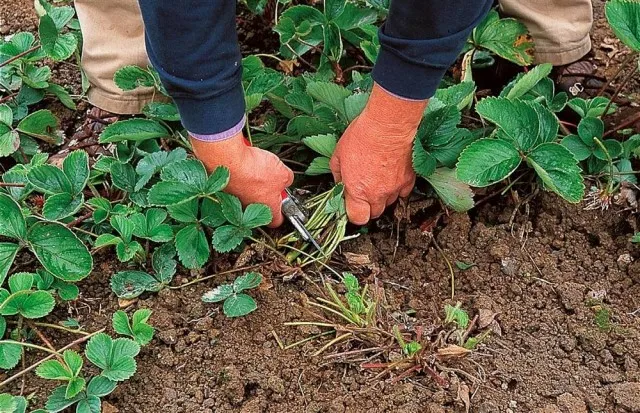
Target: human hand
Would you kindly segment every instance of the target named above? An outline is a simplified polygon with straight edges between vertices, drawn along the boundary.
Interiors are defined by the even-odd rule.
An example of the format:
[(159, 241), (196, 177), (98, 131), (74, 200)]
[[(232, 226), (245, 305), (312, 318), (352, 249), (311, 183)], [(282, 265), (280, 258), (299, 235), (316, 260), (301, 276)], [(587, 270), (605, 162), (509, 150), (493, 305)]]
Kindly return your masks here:
[(412, 147), (414, 138), (428, 100), (420, 101), (410, 100), (394, 96), (375, 83), (372, 93), (364, 110), (349, 126), (339, 141), (332, 157), (330, 165), (335, 181), (344, 183), (346, 208), (348, 217), (351, 222), (358, 225), (364, 225), (372, 218), (378, 218), (384, 211), (385, 207), (396, 201), (398, 197), (405, 197), (409, 195), (415, 183), (415, 174), (412, 164)]
[(280, 161), (276, 154), (254, 147), (246, 146), (242, 132), (231, 138), (217, 142), (206, 142), (191, 138), (192, 146), (195, 154), (203, 163), (209, 172), (222, 165), (230, 169), (230, 181), (224, 191), (238, 197), (244, 206), (253, 203), (259, 203), (267, 205), (271, 210), (273, 219), (269, 226), (273, 228), (280, 226), (285, 221), (281, 211), (282, 191), (293, 183), (294, 176), (292, 171)]

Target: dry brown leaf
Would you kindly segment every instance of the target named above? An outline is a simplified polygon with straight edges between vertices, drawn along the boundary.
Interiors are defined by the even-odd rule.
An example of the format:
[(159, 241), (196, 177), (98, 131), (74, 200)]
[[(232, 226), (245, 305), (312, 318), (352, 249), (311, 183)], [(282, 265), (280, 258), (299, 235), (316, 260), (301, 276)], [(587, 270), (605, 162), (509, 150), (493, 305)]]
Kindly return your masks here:
[(292, 74), (293, 71), (295, 67), (299, 66), (299, 62), (295, 60), (281, 60), (278, 64), (278, 68), (286, 74)]
[(135, 303), (138, 301), (137, 298), (131, 299), (130, 300), (126, 299), (118, 298), (118, 302), (119, 308), (126, 308)]
[(348, 264), (355, 266), (367, 266), (371, 265), (371, 260), (369, 255), (365, 254), (361, 254), (348, 252), (344, 252), (345, 259), (347, 260)]
[(118, 413), (119, 411), (119, 409), (105, 401), (102, 401), (101, 408), (102, 413)]
[(436, 357), (440, 359), (457, 358), (462, 358), (468, 355), (472, 351), (463, 347), (455, 345), (450, 345), (447, 347), (438, 349), (437, 352)]
[(479, 329), (483, 329), (491, 325), (498, 313), (492, 311), (488, 309), (480, 309), (478, 313), (478, 327)]
[(470, 409), (470, 389), (464, 382), (460, 381), (458, 383), (457, 396), (462, 402), (464, 404), (466, 413), (469, 413)]

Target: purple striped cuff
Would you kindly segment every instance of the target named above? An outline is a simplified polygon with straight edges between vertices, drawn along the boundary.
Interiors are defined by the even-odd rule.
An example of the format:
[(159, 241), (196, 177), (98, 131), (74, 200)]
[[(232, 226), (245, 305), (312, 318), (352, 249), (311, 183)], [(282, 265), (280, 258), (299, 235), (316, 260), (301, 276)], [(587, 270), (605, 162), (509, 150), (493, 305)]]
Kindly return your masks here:
[(190, 135), (195, 139), (200, 141), (209, 142), (218, 142), (226, 140), (234, 136), (240, 132), (243, 128), (246, 122), (246, 116), (243, 117), (236, 125), (229, 129), (225, 131), (219, 133), (213, 134), (195, 134), (190, 132)]

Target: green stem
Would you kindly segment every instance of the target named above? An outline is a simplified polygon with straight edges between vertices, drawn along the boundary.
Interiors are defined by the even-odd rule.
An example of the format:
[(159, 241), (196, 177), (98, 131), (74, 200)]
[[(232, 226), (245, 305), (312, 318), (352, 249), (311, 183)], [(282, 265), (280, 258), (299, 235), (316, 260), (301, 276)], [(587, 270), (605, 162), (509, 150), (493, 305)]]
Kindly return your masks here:
[(255, 265), (242, 267), (222, 272), (199, 278), (178, 286), (168, 286), (169, 289), (179, 289), (201, 282), (215, 277), (233, 273), (239, 272), (256, 268), (262, 264), (257, 264)]
[(57, 351), (49, 349), (49, 348), (36, 345), (31, 343), (15, 341), (13, 340), (0, 340), (0, 344), (12, 344), (43, 351), (53, 355), (60, 355)]
[(607, 194), (611, 194), (613, 191), (614, 171), (612, 159), (607, 149), (599, 139), (594, 137), (593, 139), (600, 148), (605, 154), (609, 165), (609, 177), (607, 187)]

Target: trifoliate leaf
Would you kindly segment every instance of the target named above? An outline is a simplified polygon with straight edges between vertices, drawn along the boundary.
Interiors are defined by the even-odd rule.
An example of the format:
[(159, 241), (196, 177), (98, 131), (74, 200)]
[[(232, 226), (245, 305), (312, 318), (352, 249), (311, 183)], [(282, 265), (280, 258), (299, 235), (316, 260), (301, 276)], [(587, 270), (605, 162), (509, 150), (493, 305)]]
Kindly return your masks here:
[(511, 174), (519, 165), (521, 161), (520, 154), (510, 142), (498, 139), (484, 138), (473, 143), (463, 151), (457, 165), (457, 177), (462, 181), (472, 186), (481, 187), (485, 187), (502, 180)]
[(138, 254), (143, 255), (144, 250), (141, 244), (137, 241), (124, 241), (116, 244), (116, 255), (119, 261), (123, 262), (127, 262), (133, 259)]
[(85, 355), (92, 363), (102, 369), (102, 375), (113, 381), (122, 381), (132, 377), (136, 370), (136, 364), (134, 357), (140, 352), (140, 346), (133, 340), (126, 338), (113, 339), (105, 333), (99, 333), (90, 339), (85, 348)]
[(255, 300), (250, 296), (246, 294), (242, 293), (240, 294), (235, 294), (225, 300), (223, 304), (223, 311), (226, 316), (231, 318), (236, 317), (244, 316), (256, 310), (257, 308), (257, 304)]
[(29, 246), (45, 269), (61, 280), (69, 282), (75, 282), (84, 278), (91, 272), (93, 265), (93, 260), (85, 245), (78, 239), (74, 233), (63, 225), (51, 222), (36, 222), (29, 230), (26, 237)]
[(228, 252), (234, 249), (246, 238), (251, 237), (251, 230), (249, 229), (231, 225), (225, 225), (217, 228), (215, 231), (212, 238), (212, 243), (215, 250), (222, 253)]
[(574, 98), (567, 102), (567, 105), (577, 113), (579, 114), (581, 118), (590, 117), (599, 117), (603, 115), (606, 108), (609, 107), (608, 114), (615, 112), (618, 106), (614, 103), (609, 106), (609, 99), (603, 96), (599, 96), (594, 98), (586, 100), (581, 98)]
[(132, 299), (137, 297), (146, 291), (158, 291), (163, 287), (156, 278), (149, 274), (141, 271), (121, 271), (112, 276), (110, 283), (112, 291), (120, 298), (127, 299)]
[(262, 275), (256, 272), (248, 272), (241, 276), (237, 277), (234, 281), (233, 286), (235, 293), (239, 293), (243, 291), (248, 289), (252, 289), (258, 287), (262, 281)]
[(133, 65), (129, 65), (123, 67), (116, 71), (113, 78), (114, 82), (121, 90), (126, 91), (134, 90), (139, 87), (153, 87), (155, 83), (154, 78), (148, 71), (138, 66)]
[(26, 223), (19, 205), (8, 195), (0, 193), (0, 211), (3, 211), (0, 215), (0, 234), (11, 238), (22, 239), (26, 238)]
[(138, 118), (119, 121), (107, 126), (100, 135), (99, 143), (108, 143), (126, 141), (142, 141), (150, 139), (166, 137), (170, 135), (169, 131), (161, 124), (155, 120)]
[(19, 244), (0, 242), (0, 285), (4, 284), (4, 280), (12, 266), (15, 258), (20, 248)]
[(167, 217), (167, 213), (165, 210), (158, 208), (151, 208), (145, 211), (145, 214), (137, 213), (128, 218), (133, 222), (134, 226), (133, 234), (137, 237), (147, 239), (156, 242), (167, 242), (173, 239), (173, 231), (170, 225), (164, 223)]
[(41, 16), (38, 31), (43, 51), (52, 59), (57, 61), (66, 60), (73, 54), (77, 47), (77, 38), (71, 33), (60, 33), (53, 19), (48, 15)]
[(460, 110), (462, 110), (470, 104), (473, 98), (476, 87), (475, 83), (472, 81), (465, 81), (442, 89), (438, 89), (435, 94), (435, 98), (443, 103), (447, 106), (453, 106)]
[(53, 283), (52, 287), (57, 290), (57, 293), (61, 300), (66, 301), (72, 301), (77, 299), (79, 294), (79, 289), (77, 285), (69, 283), (66, 283), (57, 279)]
[(42, 165), (31, 168), (28, 174), (29, 183), (43, 193), (53, 195), (53, 194), (64, 193), (74, 195), (73, 187), (71, 182), (65, 173), (61, 170), (51, 165)]
[(432, 186), (443, 202), (457, 212), (464, 212), (469, 210), (474, 207), (473, 192), (466, 183), (462, 182), (457, 178), (455, 170), (447, 168), (438, 168), (429, 176), (425, 178)]
[(272, 220), (272, 214), (270, 209), (266, 205), (260, 204), (249, 204), (246, 208), (243, 214), (242, 221), (242, 226), (249, 229), (255, 228), (269, 224)]
[(175, 237), (175, 245), (177, 253), (181, 263), (187, 268), (194, 269), (203, 267), (209, 258), (210, 250), (206, 236), (202, 228), (197, 224), (192, 224), (185, 227), (178, 232)]
[(52, 94), (67, 108), (76, 111), (77, 107), (70, 94), (68, 90), (61, 86), (56, 84), (50, 83), (46, 89), (48, 93)]
[(322, 135), (316, 135), (303, 138), (302, 140), (305, 145), (321, 155), (330, 158), (333, 154), (334, 151), (337, 144), (337, 139), (336, 135), (332, 134), (324, 134)]
[(580, 168), (572, 153), (562, 145), (555, 143), (545, 143), (535, 148), (527, 157), (527, 162), (532, 166), (547, 188), (559, 195), (569, 202), (576, 203), (583, 199), (584, 193), (584, 186)]
[(345, 106), (345, 110), (348, 122), (352, 122), (355, 118), (359, 116), (364, 109), (369, 99), (370, 93), (356, 93), (347, 97), (344, 102)]
[(234, 294), (234, 290), (233, 285), (229, 284), (223, 284), (209, 291), (202, 296), (202, 302), (213, 303), (220, 302), (230, 297)]
[(169, 152), (161, 151), (149, 153), (141, 159), (136, 166), (136, 171), (138, 175), (151, 177), (161, 170), (165, 166), (177, 161), (184, 160), (187, 158), (187, 152), (182, 148), (177, 148)]

